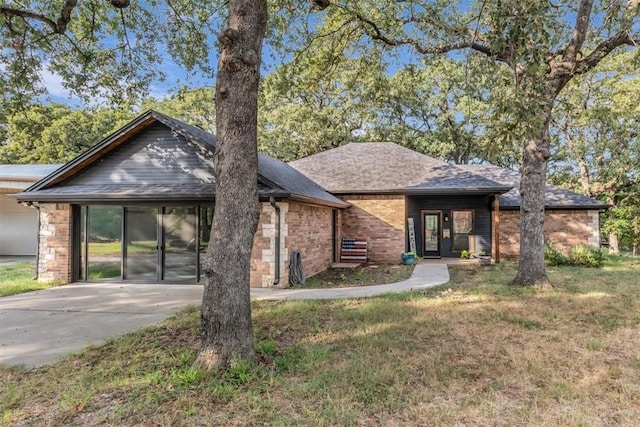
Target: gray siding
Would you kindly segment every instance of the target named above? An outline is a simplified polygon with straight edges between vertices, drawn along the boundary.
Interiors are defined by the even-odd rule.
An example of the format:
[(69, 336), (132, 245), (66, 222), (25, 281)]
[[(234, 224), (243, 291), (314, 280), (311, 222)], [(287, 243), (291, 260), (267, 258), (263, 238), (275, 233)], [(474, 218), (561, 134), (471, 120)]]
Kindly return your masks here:
[(109, 153), (98, 162), (62, 185), (141, 184), (195, 184), (214, 183), (212, 153), (202, 149), (198, 144), (186, 141), (183, 137), (177, 136), (166, 126), (158, 123), (151, 126), (117, 149)]
[[(407, 196), (407, 216), (413, 218), (415, 226), (417, 253), (421, 256), (423, 252), (423, 228), (421, 211), (442, 211), (442, 229), (452, 228), (451, 211), (461, 209), (470, 209), (474, 211), (474, 229), (473, 234), (476, 240), (476, 251), (484, 250), (491, 254), (491, 213), (490, 209), (492, 196)], [(451, 238), (441, 240), (441, 257), (459, 257), (459, 252), (451, 252)], [(449, 217), (449, 222), (444, 221), (445, 215)], [(407, 236), (407, 249), (409, 245)]]

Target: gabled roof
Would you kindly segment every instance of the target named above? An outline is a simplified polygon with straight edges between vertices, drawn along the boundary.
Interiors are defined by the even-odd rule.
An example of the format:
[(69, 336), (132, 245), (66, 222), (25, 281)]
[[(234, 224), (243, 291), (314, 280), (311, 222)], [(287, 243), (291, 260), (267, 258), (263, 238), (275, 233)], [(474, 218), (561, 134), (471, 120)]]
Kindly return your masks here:
[[(521, 203), (521, 198), (519, 190), (520, 184), (520, 173), (489, 164), (471, 164), (469, 165), (459, 165), (459, 167), (477, 174), (482, 175), (494, 181), (513, 187), (510, 191), (500, 196), (500, 208), (519, 208)], [(607, 209), (609, 205), (583, 195), (551, 185), (547, 184), (545, 188), (545, 207), (549, 209)]]
[(351, 143), (298, 160), (288, 163), (332, 193), (337, 194), (362, 194), (385, 193), (416, 194), (489, 194), (502, 193), (510, 190), (512, 186), (502, 184), (470, 171), (443, 162), (390, 142), (377, 143)]
[[(215, 185), (213, 177), (212, 159), (215, 148), (215, 136), (201, 129), (152, 110), (149, 110), (83, 153), (16, 196), (21, 201), (64, 201), (137, 200), (164, 200), (209, 199), (215, 197)], [(179, 143), (182, 151), (200, 152), (190, 162), (197, 162), (197, 170), (189, 170), (183, 167), (191, 180), (177, 180), (155, 174), (159, 182), (153, 182), (154, 175), (147, 180), (131, 182), (125, 174), (114, 182), (97, 182), (81, 178), (94, 166), (98, 164), (110, 154), (123, 147), (137, 135), (159, 124), (171, 129), (172, 136), (185, 143)], [(258, 162), (259, 195), (263, 198), (272, 196), (280, 198), (286, 198), (335, 207), (346, 207), (348, 204), (329, 193), (294, 169), (282, 162), (260, 154)], [(175, 161), (172, 157), (165, 161)]]

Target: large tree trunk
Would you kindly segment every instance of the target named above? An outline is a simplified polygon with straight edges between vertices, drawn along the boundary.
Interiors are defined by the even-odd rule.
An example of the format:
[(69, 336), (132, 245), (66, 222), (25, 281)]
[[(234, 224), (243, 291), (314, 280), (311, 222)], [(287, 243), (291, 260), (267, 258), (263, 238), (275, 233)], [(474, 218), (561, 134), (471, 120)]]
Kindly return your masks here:
[(619, 249), (619, 245), (618, 236), (617, 235), (613, 233), (609, 233), (608, 235), (609, 249), (611, 253), (617, 254), (621, 251)]
[(229, 26), (218, 36), (221, 47), (216, 87), (216, 119), (217, 139), (214, 163), (214, 171), (216, 183), (216, 202), (209, 247), (204, 264), (205, 282), (201, 316), (201, 348), (196, 363), (206, 368), (227, 366), (238, 360), (255, 358), (251, 316), (249, 278), (252, 243), (258, 220), (257, 98), (262, 45), (267, 19), (267, 9), (266, 0), (229, 0)]
[(550, 111), (541, 124), (541, 128), (534, 137), (527, 140), (523, 151), (523, 159), (521, 175), (520, 192), (522, 197), (520, 212), (521, 222), (520, 245), (520, 255), (517, 275), (511, 285), (528, 286), (540, 285), (545, 286), (551, 285), (546, 273), (544, 257), (544, 241), (545, 191), (547, 164), (550, 154), (550, 140), (548, 131)]

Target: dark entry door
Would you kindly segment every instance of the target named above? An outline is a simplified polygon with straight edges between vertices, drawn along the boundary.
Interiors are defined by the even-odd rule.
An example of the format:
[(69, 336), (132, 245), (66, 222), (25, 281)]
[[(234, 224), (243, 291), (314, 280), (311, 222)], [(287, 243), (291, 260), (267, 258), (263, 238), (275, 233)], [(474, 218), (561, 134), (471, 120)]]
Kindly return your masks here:
[(436, 211), (432, 212), (423, 212), (423, 257), (440, 257), (441, 255), (440, 243), (441, 229), (441, 211)]

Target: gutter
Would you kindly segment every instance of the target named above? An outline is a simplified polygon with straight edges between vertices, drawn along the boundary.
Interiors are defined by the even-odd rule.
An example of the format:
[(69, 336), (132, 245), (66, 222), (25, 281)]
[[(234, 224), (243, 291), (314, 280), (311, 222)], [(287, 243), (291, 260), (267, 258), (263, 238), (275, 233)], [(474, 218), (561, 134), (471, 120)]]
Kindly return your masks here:
[(37, 240), (36, 244), (35, 265), (35, 275), (32, 280), (38, 280), (39, 276), (39, 259), (40, 239), (41, 217), (40, 206), (31, 202), (23, 202), (19, 204), (25, 205), (29, 207), (35, 208), (37, 211)]
[(276, 216), (275, 241), (275, 267), (273, 285), (275, 286), (279, 284), (280, 280), (280, 251), (281, 229), (281, 211), (279, 206), (275, 202), (274, 197), (270, 197), (269, 200), (270, 205), (274, 208)]

